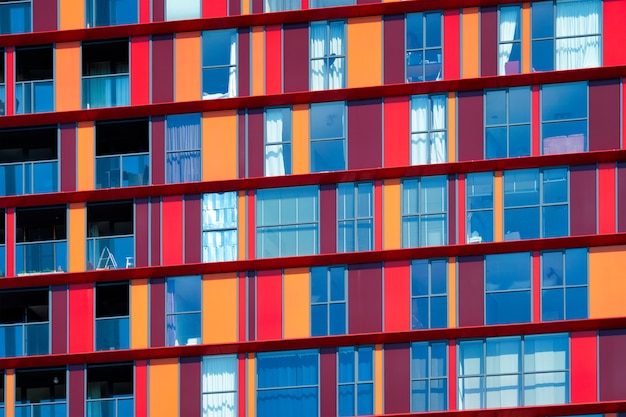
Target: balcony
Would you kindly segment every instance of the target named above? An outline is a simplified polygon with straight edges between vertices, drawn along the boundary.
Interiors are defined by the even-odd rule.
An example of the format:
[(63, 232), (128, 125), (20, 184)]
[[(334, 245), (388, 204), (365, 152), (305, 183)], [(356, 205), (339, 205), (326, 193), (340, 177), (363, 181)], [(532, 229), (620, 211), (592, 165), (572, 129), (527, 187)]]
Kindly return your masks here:
[(134, 267), (134, 236), (130, 236), (103, 238), (99, 238), (87, 239), (87, 260), (88, 270), (98, 269), (108, 269), (129, 268)]
[(86, 77), (84, 76), (82, 80), (82, 91), (83, 97), (82, 108), (86, 109), (107, 107), (124, 106), (129, 105), (129, 74), (121, 75), (102, 75)]
[(16, 102), (16, 114), (21, 114), (43, 112), (50, 112), (54, 110), (54, 85), (52, 80), (47, 81), (16, 82), (15, 88)]
[(119, 417), (134, 416), (134, 400), (131, 396), (130, 398), (119, 398), (95, 400), (87, 400), (87, 417)]
[(19, 369), (15, 370), (15, 417), (67, 417), (67, 387), (66, 383), (67, 367), (59, 368)]
[(15, 404), (15, 417), (67, 417), (67, 402), (54, 402), (52, 403), (24, 404)]
[(82, 108), (86, 109), (129, 105), (129, 43), (127, 38), (121, 40), (90, 42), (84, 42), (82, 49)]
[(86, 413), (87, 417), (127, 417), (134, 416), (134, 367), (132, 363), (124, 363), (120, 364), (93, 365), (87, 367), (86, 378), (87, 385), (86, 394)]
[(49, 353), (49, 290), (46, 288), (13, 291), (7, 290), (0, 292), (0, 357), (8, 357), (40, 355)]
[(121, 202), (95, 203), (87, 204), (87, 225), (88, 229), (87, 244), (87, 257), (86, 262), (87, 270), (102, 269), (113, 269), (134, 267), (134, 205), (132, 201), (125, 201)]
[(123, 155), (99, 158), (96, 159), (96, 188), (109, 188), (148, 185), (149, 175), (149, 154), (138, 154), (136, 155)]
[(29, 32), (31, 31), (31, 0), (23, 1), (15, 0), (17, 1), (0, 2), (0, 35), (7, 34), (11, 34)]
[(29, 275), (45, 273), (63, 272), (67, 271), (67, 241), (59, 241), (32, 243), (17, 243), (15, 248), (16, 252), (16, 270), (18, 275)]
[(55, 192), (58, 190), (58, 162), (55, 160), (45, 161), (29, 162), (0, 165), (0, 195), (8, 196), (12, 195), (33, 194)]
[(49, 322), (38, 323), (7, 325), (0, 325), (0, 357), (32, 356), (48, 354), (49, 350)]
[(16, 208), (16, 231), (15, 264), (16, 271), (18, 275), (50, 273), (67, 271), (67, 265), (68, 253), (66, 231), (66, 206), (55, 206), (53, 207), (27, 208)]
[(130, 345), (129, 342), (129, 318), (127, 317), (120, 318), (116, 317), (106, 318), (96, 319), (95, 325), (96, 341), (96, 350), (111, 350), (128, 349)]

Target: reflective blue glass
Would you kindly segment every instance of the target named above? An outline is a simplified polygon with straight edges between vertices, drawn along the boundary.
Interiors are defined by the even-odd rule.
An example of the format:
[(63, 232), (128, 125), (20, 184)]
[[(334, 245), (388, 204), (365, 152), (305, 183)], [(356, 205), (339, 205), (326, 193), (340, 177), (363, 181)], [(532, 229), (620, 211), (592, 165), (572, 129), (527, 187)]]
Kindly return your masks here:
[(530, 278), (531, 274), (530, 267), (531, 260), (530, 253), (526, 252), (514, 253), (491, 255), (486, 255), (486, 291), (492, 291), (505, 290), (526, 289), (530, 289)]
[[(486, 324), (504, 324), (530, 322), (530, 308), (531, 300), (530, 291), (517, 291), (513, 292), (488, 293), (486, 296)], [(515, 309), (510, 307), (515, 305)]]
[(427, 260), (418, 260), (411, 263), (411, 292), (413, 296), (424, 296), (429, 294), (429, 264)]
[(88, 26), (106, 26), (138, 23), (138, 5), (136, 0), (91, 0), (87, 2), (88, 22)]
[(588, 264), (587, 259), (588, 257), (586, 248), (582, 248), (578, 249), (567, 249), (565, 258), (566, 270), (566, 285), (587, 285), (588, 281)]
[(345, 268), (341, 267), (336, 268), (330, 268), (330, 301), (341, 301), (346, 299), (345, 288)]
[(430, 380), (430, 389), (431, 389), (429, 401), (429, 411), (442, 411), (447, 409), (447, 385), (445, 379), (439, 379), (435, 380)]
[(566, 302), (565, 317), (567, 320), (578, 319), (583, 319), (588, 317), (588, 292), (587, 287), (575, 287), (571, 288), (566, 288)]
[(116, 417), (116, 400), (103, 400), (99, 401), (87, 401), (87, 417)]
[[(544, 40), (534, 40), (532, 43), (532, 68), (536, 71), (549, 71), (554, 70), (554, 40), (550, 39)], [(550, 6), (552, 7), (552, 2), (550, 2)], [(532, 9), (535, 9), (534, 5)], [(533, 25), (534, 28), (537, 25)]]
[(355, 359), (355, 351), (353, 347), (343, 347), (338, 349), (338, 358), (339, 366), (338, 379), (338, 383), (342, 383), (355, 382), (355, 371), (354, 367)]
[(428, 343), (413, 343), (411, 347), (411, 355), (412, 359), (411, 366), (411, 379), (417, 379), (428, 378), (428, 352), (429, 348)]
[(510, 88), (508, 93), (509, 97), (508, 103), (509, 107), (509, 123), (529, 123), (531, 118), (531, 92), (530, 87), (518, 87), (516, 88)]
[(120, 158), (116, 155), (111, 157), (103, 157), (97, 158), (95, 163), (96, 167), (96, 188), (105, 188), (120, 187)]
[(261, 390), (257, 391), (257, 415), (260, 417), (272, 416), (273, 417), (291, 417), (295, 416), (302, 417), (318, 417), (319, 396), (317, 387), (313, 388), (286, 388), (278, 390)]
[(327, 286), (328, 282), (327, 275), (327, 267), (315, 268), (311, 268), (311, 302), (324, 302), (328, 301), (328, 290)]
[(126, 155), (122, 157), (122, 186), (131, 186), (148, 185), (149, 179), (150, 155)]
[(129, 320), (128, 316), (123, 318), (116, 318), (96, 319), (95, 325), (96, 341), (96, 350), (106, 350), (127, 349), (130, 347), (129, 342)]
[(343, 138), (345, 131), (345, 102), (333, 102), (331, 103), (321, 103), (311, 105), (310, 112), (311, 134), (311, 140), (341, 138)]
[(557, 320), (564, 320), (564, 294), (562, 288), (555, 288), (553, 289), (544, 289), (542, 292), (541, 308), (542, 306), (542, 320), (546, 321)]
[(61, 272), (67, 271), (67, 244), (64, 240), (57, 242), (35, 243), (20, 243), (16, 244), (16, 271), (21, 275), (31, 273), (51, 273), (55, 271)]
[(373, 384), (357, 384), (357, 399), (358, 403), (357, 408), (357, 415), (373, 415)]
[(6, 249), (5, 245), (0, 245), (0, 278), (4, 278), (6, 270), (5, 269)]
[(54, 111), (54, 90), (53, 81), (47, 82), (40, 82), (34, 83), (34, 104), (33, 108), (34, 112), (49, 112)]
[(327, 335), (328, 329), (328, 304), (322, 304), (320, 305), (315, 305), (311, 306), (311, 336), (320, 336)]
[(229, 67), (209, 68), (204, 68), (202, 72), (202, 85), (203, 93), (209, 95), (222, 95), (227, 96), (230, 90), (230, 73), (236, 70), (232, 67), (228, 66)]
[(569, 222), (568, 209), (568, 205), (559, 205), (557, 206), (549, 206), (543, 208), (542, 219), (543, 224), (542, 227), (543, 231), (542, 236), (547, 238), (550, 237), (568, 236), (568, 228)]
[(355, 415), (355, 384), (350, 384), (348, 385), (340, 385), (338, 388), (338, 412), (340, 417), (346, 416), (346, 417)]
[(447, 261), (443, 260), (432, 260), (431, 263), (431, 294), (446, 294), (447, 290)]
[(468, 212), (468, 221), (469, 241), (471, 244), (473, 238), (479, 238), (478, 243), (483, 242), (493, 242), (493, 225), (494, 223), (492, 210), (487, 210), (485, 211)]
[(531, 10), (532, 28), (532, 39), (554, 37), (554, 3), (551, 1), (543, 1), (539, 2), (533, 3)]
[(543, 280), (542, 285), (545, 287), (556, 286), (560, 286), (564, 284), (563, 257), (563, 253), (560, 251), (555, 251), (553, 252), (544, 252), (542, 256), (542, 262)]
[(192, 312), (201, 310), (201, 276), (190, 276), (188, 277), (183, 277), (171, 278), (167, 280), (167, 313), (171, 313)]
[(0, 166), (0, 195), (7, 196), (23, 194), (23, 164), (11, 165)]
[(511, 126), (509, 129), (509, 157), (526, 156), (530, 156), (530, 140), (531, 134), (530, 129), (530, 125), (522, 125), (518, 126)]
[(426, 48), (442, 46), (441, 38), (442, 34), (442, 29), (441, 25), (442, 21), (441, 14), (439, 13), (425, 13), (426, 23)]
[(257, 359), (257, 372), (258, 376), (257, 385), (259, 389), (313, 385), (318, 385), (318, 352), (315, 350), (304, 350), (300, 351), (268, 352), (258, 354)]
[(443, 377), (447, 376), (447, 344), (448, 343), (444, 342), (431, 343), (431, 358), (430, 377), (432, 378)]
[(535, 205), (539, 204), (539, 171), (533, 169), (525, 170), (505, 171), (504, 176), (504, 208), (518, 206)]
[(27, 324), (24, 326), (25, 336), (25, 349), (24, 354), (27, 356), (40, 355), (49, 353), (49, 325), (46, 321), (45, 323)]
[(17, 2), (5, 3), (7, 2), (0, 3), (0, 34), (8, 34), (30, 32), (31, 30), (31, 1), (15, 1)]
[(507, 97), (506, 90), (501, 89), (497, 90), (486, 91), (485, 96), (485, 123), (487, 126), (496, 125), (502, 125), (507, 123), (507, 117), (506, 113), (507, 105)]
[(350, 5), (355, 4), (355, 0), (310, 0), (309, 5), (310, 8), (333, 7), (336, 6)]
[(431, 309), (430, 328), (443, 328), (447, 327), (447, 297), (431, 297)]
[(346, 333), (346, 307), (345, 303), (336, 303), (334, 304), (330, 304), (330, 313), (329, 334), (333, 335), (344, 334)]
[(330, 140), (312, 141), (310, 145), (311, 147), (311, 172), (322, 172), (342, 170), (346, 168), (346, 161), (344, 149), (345, 143), (344, 139), (338, 139), (336, 140)]
[(539, 207), (532, 207), (530, 208), (510, 209), (506, 209), (504, 213), (504, 221), (505, 235), (504, 240), (534, 239), (539, 237)]
[(577, 82), (575, 83), (566, 83), (542, 85), (542, 104), (541, 108), (542, 114), (542, 121), (546, 121), (568, 119), (587, 118), (587, 82)]
[(87, 270), (98, 269), (105, 269), (113, 267), (109, 258), (107, 250), (112, 254), (116, 264), (116, 268), (126, 268), (134, 266), (134, 236), (128, 236), (128, 237), (88, 239)]
[(358, 381), (373, 381), (373, 348), (366, 346), (364, 347), (359, 347), (358, 352)]
[(495, 158), (503, 158), (507, 157), (507, 131), (506, 127), (499, 127), (497, 128), (487, 128), (485, 133), (486, 137), (485, 139), (486, 147), (486, 158), (490, 159)]
[(423, 412), (428, 411), (428, 388), (427, 390), (428, 380), (420, 380), (418, 381), (412, 381), (411, 386), (411, 410), (415, 412)]
[(119, 106), (125, 106), (129, 105), (129, 99), (130, 95), (129, 88), (129, 75), (102, 75), (98, 76), (83, 77), (82, 84), (83, 100), (82, 107), (86, 109)]
[(406, 19), (406, 46), (407, 50), (420, 49), (424, 47), (423, 30), (423, 13), (408, 13)]
[(429, 328), (429, 320), (428, 297), (421, 297), (419, 298), (415, 298), (411, 300), (411, 329), (424, 329)]
[(8, 357), (23, 356), (23, 325), (16, 325), (14, 326), (0, 326), (0, 357)]
[(175, 314), (167, 315), (166, 320), (166, 342), (167, 346), (180, 346), (201, 344), (201, 313), (185, 313), (183, 314)]
[(58, 173), (58, 162), (54, 161), (55, 162), (49, 162), (33, 163), (32, 166), (34, 180), (33, 183), (33, 193), (42, 193), (55, 192), (59, 190), (58, 181), (59, 176)]
[(550, 203), (567, 202), (568, 189), (567, 174), (567, 169), (563, 168), (556, 169), (547, 169), (543, 171), (543, 203)]
[(132, 399), (119, 399), (118, 402), (118, 416), (116, 417), (131, 417), (135, 416), (134, 409), (134, 400)]
[(469, 173), (466, 178), (467, 190), (467, 210), (488, 209), (493, 208), (493, 174), (489, 172), (485, 173)]
[(228, 29), (226, 30), (216, 30), (206, 31), (202, 33), (202, 66), (204, 67), (227, 66), (231, 64), (231, 50), (233, 37), (236, 37), (236, 30), (232, 29)]

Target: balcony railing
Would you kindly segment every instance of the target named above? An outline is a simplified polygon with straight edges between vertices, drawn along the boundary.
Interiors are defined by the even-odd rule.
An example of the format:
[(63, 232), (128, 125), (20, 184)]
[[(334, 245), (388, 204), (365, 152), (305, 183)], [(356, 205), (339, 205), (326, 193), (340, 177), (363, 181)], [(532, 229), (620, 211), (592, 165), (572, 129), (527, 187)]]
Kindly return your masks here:
[(129, 236), (106, 237), (90, 238), (87, 239), (87, 270), (100, 269), (113, 269), (134, 267), (134, 236)]
[(83, 76), (82, 83), (83, 98), (82, 107), (86, 109), (129, 105), (129, 74), (122, 74), (120, 75), (111, 75)]
[(5, 106), (5, 101), (6, 103), (5, 97), (6, 91), (5, 93), (5, 88), (4, 84), (0, 84), (0, 115), (5, 115), (6, 111)]
[(101, 399), (93, 400), (87, 399), (87, 417), (134, 417), (134, 397), (126, 397), (124, 398)]
[(66, 402), (43, 402), (45, 400), (41, 400), (42, 402), (33, 404), (15, 404), (15, 417), (67, 417), (67, 406)]
[(20, 114), (43, 112), (50, 112), (54, 110), (54, 88), (52, 79), (51, 80), (38, 81), (16, 82), (15, 89), (16, 100), (15, 113)]
[(49, 353), (49, 322), (39, 322), (37, 323), (0, 325), (0, 357), (9, 357), (24, 356), (43, 355)]
[(147, 185), (149, 182), (149, 154), (143, 153), (141, 154), (129, 154), (101, 157), (96, 158), (96, 188), (108, 188)]
[(136, 0), (109, 0), (105, 1), (99, 0), (87, 0), (87, 27), (106, 26), (137, 23), (138, 9)]
[(95, 325), (96, 345), (96, 350), (108, 350), (129, 349), (129, 317), (112, 317), (110, 318), (102, 318), (96, 319)]
[(11, 164), (4, 164), (0, 165), (0, 195), (7, 196), (13, 195), (46, 193), (58, 191), (58, 161), (54, 160), (47, 161), (27, 162)]
[(16, 244), (16, 270), (18, 275), (22, 275), (44, 273), (63, 272), (67, 271), (67, 242), (64, 240), (54, 241), (19, 243)]
[(0, 278), (2, 278), (6, 276), (5, 262), (6, 256), (6, 249), (5, 245), (0, 245)]

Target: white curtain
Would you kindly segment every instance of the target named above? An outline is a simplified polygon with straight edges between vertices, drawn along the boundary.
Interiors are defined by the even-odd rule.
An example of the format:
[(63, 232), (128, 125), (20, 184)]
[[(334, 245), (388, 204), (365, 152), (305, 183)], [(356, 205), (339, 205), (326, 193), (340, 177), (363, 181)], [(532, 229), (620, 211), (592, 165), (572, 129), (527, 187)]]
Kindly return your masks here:
[(282, 145), (283, 137), (283, 129), (284, 125), (282, 117), (283, 113), (283, 109), (268, 109), (266, 112), (266, 135), (265, 158), (265, 175), (270, 176), (285, 175), (284, 150), (284, 146)]
[(230, 356), (203, 357), (202, 384), (202, 417), (234, 417), (237, 415), (235, 398), (236, 386), (237, 357), (233, 355)]
[(601, 0), (587, 0), (583, 1), (557, 1), (556, 20), (556, 69), (558, 70), (593, 67), (599, 66), (601, 57), (600, 18), (602, 4)]
[(505, 65), (509, 60), (512, 51), (514, 38), (520, 15), (520, 10), (519, 6), (515, 6), (511, 7), (504, 7), (500, 9), (499, 16), (499, 37), (498, 68), (498, 74), (502, 75), (506, 74)]
[(529, 336), (525, 340), (524, 371), (525, 405), (561, 404), (567, 402), (567, 387), (568, 375), (565, 371), (568, 366), (568, 336), (565, 334), (555, 335)]
[(199, 18), (201, 17), (201, 0), (166, 0), (166, 20), (177, 20)]
[(231, 34), (230, 49), (230, 63), (228, 84), (228, 88), (227, 97), (233, 97), (237, 96), (237, 35), (238, 37), (236, 30)]
[(300, 9), (300, 0), (264, 0), (265, 7), (264, 12), (271, 12), (291, 10), (295, 10)]
[(202, 239), (202, 261), (207, 262), (228, 261), (237, 259), (237, 196), (236, 192), (227, 192), (225, 193), (208, 193), (203, 195), (202, 206), (202, 226), (203, 230)]
[(430, 150), (430, 163), (441, 163), (447, 161), (446, 128), (446, 96), (440, 95), (431, 97), (432, 113), (431, 115), (432, 119), (431, 124), (432, 128)]
[(344, 60), (343, 56), (344, 30), (344, 22), (332, 22), (330, 25), (330, 33), (329, 54), (328, 67), (329, 75), (328, 88), (331, 89), (344, 88)]
[(193, 122), (187, 121), (187, 123), (175, 123), (168, 124), (167, 131), (167, 156), (166, 183), (172, 183), (199, 181), (201, 178), (201, 173), (200, 150), (201, 146), (200, 127), (200, 122), (199, 117)]
[(325, 88), (325, 81), (326, 75), (324, 58), (325, 54), (326, 33), (327, 27), (326, 22), (317, 22), (311, 24), (310, 31), (310, 39), (311, 69), (311, 83), (310, 90), (321, 90)]
[(483, 356), (483, 341), (471, 341), (469, 342), (461, 342), (459, 346), (460, 348), (459, 373), (458, 401), (460, 410), (477, 409), (482, 407), (481, 403), (482, 387), (482, 377), (480, 376), (483, 372), (482, 360)]
[(486, 362), (486, 407), (490, 408), (511, 407), (519, 405), (520, 381), (519, 383), (520, 363), (520, 353), (521, 347), (520, 338), (502, 338), (487, 340), (486, 353), (487, 351)]
[(446, 97), (442, 95), (427, 97), (429, 96), (413, 96), (411, 103), (411, 164), (414, 165), (446, 162), (447, 158), (446, 131)]

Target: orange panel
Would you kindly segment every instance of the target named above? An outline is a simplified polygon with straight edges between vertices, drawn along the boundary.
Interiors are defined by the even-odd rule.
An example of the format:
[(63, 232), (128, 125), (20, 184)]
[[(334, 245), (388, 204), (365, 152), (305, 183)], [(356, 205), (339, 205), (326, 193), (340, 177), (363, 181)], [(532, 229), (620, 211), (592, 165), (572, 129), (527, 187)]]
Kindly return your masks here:
[(149, 370), (149, 408), (151, 417), (167, 417), (178, 416), (179, 400), (178, 396), (179, 374), (178, 358), (169, 358), (167, 359), (151, 360)]
[(237, 300), (238, 296), (237, 287), (237, 272), (232, 273), (227, 273), (208, 275), (204, 275), (202, 283), (202, 309), (203, 343), (228, 343), (237, 341), (237, 315), (238, 305)]
[(86, 228), (86, 215), (84, 203), (70, 203), (69, 208), (69, 238), (68, 245), (71, 249), (69, 252), (69, 272), (80, 272), (85, 270), (86, 250), (86, 236), (85, 232)]
[[(202, 181), (237, 179), (237, 119), (236, 110), (226, 110), (222, 111), (203, 113), (202, 120), (202, 147), (203, 151), (202, 158)], [(214, 151), (219, 148), (219, 152)]]
[(189, 32), (185, 33), (180, 33), (176, 34), (175, 49), (176, 56), (175, 57), (176, 65), (175, 78), (176, 76), (175, 85), (176, 101), (184, 101), (199, 100), (201, 97), (201, 38), (199, 32)]
[(256, 417), (256, 378), (256, 368), (255, 357), (254, 353), (249, 353), (248, 356), (247, 383), (248, 403), (247, 401), (248, 410), (247, 417)]
[(148, 348), (148, 336), (149, 322), (148, 313), (149, 309), (148, 304), (148, 279), (138, 279), (131, 281), (130, 294), (130, 313), (132, 318), (131, 323), (131, 328), (130, 343), (132, 349), (143, 348)]
[(252, 66), (251, 70), (252, 78), (252, 95), (263, 95), (265, 91), (265, 36), (264, 27), (260, 26), (252, 27), (251, 43), (252, 41)]
[(385, 249), (396, 249), (401, 247), (401, 187), (399, 179), (384, 180), (383, 193), (383, 205), (384, 215), (383, 224), (384, 240), (383, 244)]
[(15, 369), (6, 369), (5, 392), (5, 417), (15, 417), (15, 411), (14, 407), (15, 403)]
[(456, 263), (456, 258), (450, 257), (448, 260), (448, 328), (455, 328), (456, 326)]
[(378, 415), (383, 413), (383, 352), (381, 344), (376, 344), (374, 348), (374, 394), (374, 413)]
[[(58, 0), (59, 14), (59, 30), (78, 29), (85, 27), (85, 1), (65, 0)], [(57, 87), (57, 91), (64, 91), (59, 89)], [(57, 77), (59, 72), (57, 70)]]
[(462, 9), (462, 33), (461, 37), (462, 47), (462, 78), (467, 78), (478, 77), (479, 73), (479, 8), (476, 7)]
[(293, 130), (292, 142), (293, 162), (293, 174), (302, 174), (309, 173), (309, 109), (307, 104), (302, 104), (293, 106), (292, 118)]
[(448, 162), (456, 162), (456, 108), (455, 92), (449, 92), (448, 95), (447, 105), (448, 117)]
[(522, 54), (522, 73), (531, 73), (531, 67), (530, 63), (531, 59), (531, 55), (530, 51), (531, 47), (531, 26), (530, 7), (530, 3), (523, 3), (522, 6), (521, 18), (522, 32), (521, 38)]
[(56, 111), (62, 111), (77, 110), (81, 108), (81, 55), (80, 42), (71, 42), (67, 43), (56, 43), (56, 69), (55, 73), (56, 79)]
[(93, 190), (95, 187), (95, 169), (94, 165), (95, 157), (95, 135), (94, 122), (90, 121), (78, 123), (77, 144), (77, 191), (88, 190)]
[(382, 81), (382, 24), (380, 16), (367, 17), (348, 19), (347, 32), (347, 49), (348, 53), (347, 60), (347, 87), (357, 87), (381, 85)]
[(494, 242), (499, 242), (503, 241), (504, 232), (503, 231), (503, 180), (502, 171), (496, 171), (494, 177)]
[(288, 269), (284, 271), (283, 291), (284, 295), (283, 306), (284, 304), (283, 327), (283, 334), (284, 338), (303, 338), (310, 337), (310, 276), (308, 268), (299, 268), (295, 269)]
[(245, 191), (242, 190), (238, 192), (238, 259), (242, 260), (246, 259), (246, 250), (247, 246), (246, 235), (246, 212), (247, 214), (246, 206), (247, 202), (245, 194)]
[(626, 245), (621, 246), (601, 247), (589, 248), (589, 318), (621, 317), (626, 315), (626, 306), (623, 295), (626, 291), (626, 281), (623, 277), (624, 261), (626, 258)]

